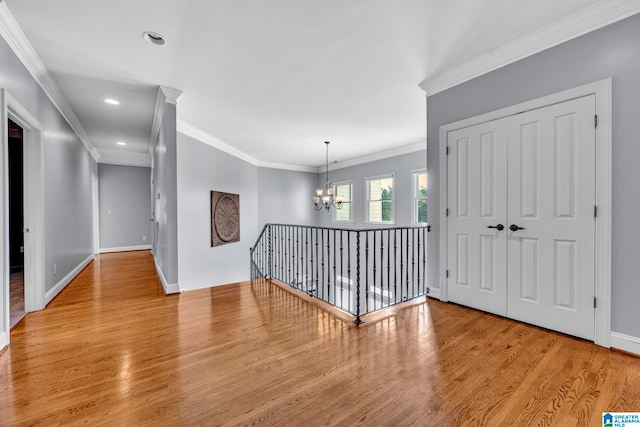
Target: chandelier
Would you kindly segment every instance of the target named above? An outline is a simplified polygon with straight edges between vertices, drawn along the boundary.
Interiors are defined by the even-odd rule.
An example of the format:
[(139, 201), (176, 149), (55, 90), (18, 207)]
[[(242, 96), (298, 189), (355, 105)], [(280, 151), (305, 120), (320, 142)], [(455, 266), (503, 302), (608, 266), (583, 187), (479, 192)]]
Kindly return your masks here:
[(318, 211), (324, 208), (329, 211), (332, 206), (338, 209), (342, 209), (343, 196), (335, 194), (335, 186), (331, 186), (331, 182), (329, 180), (329, 166), (328, 153), (329, 141), (326, 141), (326, 177), (324, 190), (322, 189), (316, 189), (316, 195), (312, 198), (315, 205), (315, 210)]

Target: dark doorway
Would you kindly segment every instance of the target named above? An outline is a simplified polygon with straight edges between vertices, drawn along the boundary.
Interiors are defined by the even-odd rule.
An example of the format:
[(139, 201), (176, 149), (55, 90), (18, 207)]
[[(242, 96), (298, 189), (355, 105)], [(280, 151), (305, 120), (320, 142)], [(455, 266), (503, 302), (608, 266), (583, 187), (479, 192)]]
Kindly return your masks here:
[(24, 236), (23, 232), (24, 222), (23, 145), (23, 129), (9, 118), (8, 123), (8, 152), (9, 202), (9, 254), (10, 276), (10, 328), (16, 325), (25, 315), (24, 265)]

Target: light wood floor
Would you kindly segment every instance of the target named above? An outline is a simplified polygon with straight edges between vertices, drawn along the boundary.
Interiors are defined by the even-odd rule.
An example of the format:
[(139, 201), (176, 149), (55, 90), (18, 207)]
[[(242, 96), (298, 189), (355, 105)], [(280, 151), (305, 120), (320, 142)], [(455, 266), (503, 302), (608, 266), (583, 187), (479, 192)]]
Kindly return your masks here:
[(12, 327), (20, 321), (25, 315), (25, 306), (24, 283), (24, 275), (22, 271), (18, 272), (12, 273), (10, 275), (10, 327)]
[(155, 275), (152, 258), (147, 251), (117, 254), (103, 254), (89, 266), (43, 311), (29, 314), (13, 329), (10, 348), (0, 356), (0, 425), (288, 425), (295, 426), (336, 425), (404, 426), (513, 425), (598, 426), (603, 411), (640, 411), (640, 359), (573, 338), (434, 300), (399, 311), (396, 316), (358, 328), (343, 323), (270, 283), (242, 283), (165, 297)]

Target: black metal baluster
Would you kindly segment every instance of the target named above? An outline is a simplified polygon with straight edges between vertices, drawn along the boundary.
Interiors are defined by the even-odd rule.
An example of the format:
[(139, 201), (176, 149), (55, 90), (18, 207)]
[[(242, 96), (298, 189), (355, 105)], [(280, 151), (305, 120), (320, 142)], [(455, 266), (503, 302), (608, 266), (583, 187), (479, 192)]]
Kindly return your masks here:
[[(416, 233), (417, 229), (413, 229), (411, 230), (412, 240), (412, 247), (411, 245), (412, 250), (411, 254), (412, 260), (411, 276), (412, 286), (412, 298), (416, 296), (417, 295), (416, 290), (416, 278), (415, 265), (415, 261), (416, 237)], [(419, 247), (418, 245), (418, 249), (419, 251)]]
[(368, 307), (369, 301), (368, 303), (369, 293), (369, 278), (368, 280), (369, 270), (368, 264), (369, 258), (369, 232), (365, 230), (365, 314), (369, 311)]
[(384, 247), (385, 249), (384, 240), (384, 232), (382, 229), (380, 232), (380, 270), (380, 307), (382, 308), (384, 305)]
[(340, 298), (341, 308), (344, 309), (344, 304), (343, 297), (345, 286), (345, 280), (343, 272), (344, 261), (343, 254), (343, 230), (341, 228), (340, 233), (340, 276), (341, 280), (340, 293)]
[[(327, 253), (326, 251), (327, 257), (327, 294), (328, 300), (326, 301), (331, 301), (331, 268), (330, 245), (330, 231), (331, 230), (327, 229)], [(334, 303), (335, 301), (335, 293), (334, 295)]]
[(394, 302), (397, 302), (397, 229), (394, 229), (394, 252), (393, 256), (394, 260)]
[(333, 252), (333, 272), (334, 294), (334, 298), (336, 305), (337, 303), (337, 289), (338, 291), (337, 284), (337, 280), (336, 259), (336, 231), (334, 228), (333, 233), (333, 246), (332, 244)]
[[(268, 269), (269, 279), (271, 279), (273, 275), (272, 268), (272, 254), (273, 250), (272, 245), (272, 226), (269, 226), (268, 231), (268, 264), (269, 262)], [(263, 251), (264, 253), (264, 249), (263, 247)], [(263, 244), (264, 246), (264, 241)]]
[[(404, 258), (403, 255), (404, 255), (403, 236), (403, 229), (400, 229), (400, 273), (399, 277), (400, 285), (400, 300), (401, 302), (404, 298), (403, 277)], [(397, 299), (396, 302), (398, 302)], [(397, 228), (396, 231), (397, 233)]]
[(423, 266), (423, 292), (426, 292), (427, 286), (427, 276), (426, 263), (427, 241), (427, 233), (429, 229), (427, 226), (427, 229), (423, 228), (422, 232), (423, 238), (423, 258), (422, 262)]
[(353, 310), (351, 304), (351, 295), (353, 291), (352, 287), (351, 272), (351, 246), (350, 241), (351, 231), (347, 231), (347, 247), (348, 255), (347, 259), (348, 269), (348, 282), (349, 286), (348, 299), (349, 312), (353, 313)]
[(391, 280), (390, 273), (391, 265), (390, 261), (391, 245), (391, 231), (389, 228), (387, 231), (387, 300), (388, 298), (387, 305), (388, 303), (390, 298), (391, 292), (390, 293)]
[(406, 291), (405, 296), (405, 300), (410, 298), (409, 297), (409, 264), (408, 266), (409, 260), (409, 230), (407, 227), (406, 232), (406, 259), (405, 257), (406, 262), (405, 283)]
[(356, 231), (356, 265), (357, 273), (356, 271), (357, 276), (356, 291), (356, 317), (355, 324), (361, 324), (362, 322), (360, 318), (360, 231)]
[(373, 306), (374, 312), (376, 309), (376, 305), (377, 307), (376, 300), (376, 273), (377, 269), (376, 262), (376, 247), (377, 249), (376, 242), (376, 235), (377, 231), (375, 229), (373, 232), (373, 248), (372, 252), (373, 256), (373, 275), (372, 279), (373, 289)]
[(325, 273), (325, 268), (324, 270), (325, 265), (324, 258), (324, 229), (321, 229), (321, 234), (320, 232), (321, 240), (320, 244), (321, 268), (321, 281), (322, 295), (322, 299), (325, 300), (324, 290), (324, 286), (326, 282), (324, 277)]

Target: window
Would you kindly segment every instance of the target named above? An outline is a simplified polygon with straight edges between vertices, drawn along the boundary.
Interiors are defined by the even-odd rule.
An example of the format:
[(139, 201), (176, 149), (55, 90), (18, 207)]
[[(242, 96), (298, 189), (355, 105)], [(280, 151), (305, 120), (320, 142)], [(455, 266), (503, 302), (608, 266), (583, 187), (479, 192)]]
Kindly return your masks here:
[(413, 221), (414, 224), (427, 224), (427, 175), (425, 171), (413, 172), (413, 199), (412, 203)]
[(343, 197), (342, 208), (340, 209), (333, 209), (333, 222), (342, 222), (353, 223), (353, 205), (352, 201), (353, 185), (353, 181), (346, 181), (344, 182), (340, 182), (335, 184), (335, 194)]
[(379, 177), (368, 179), (366, 181), (367, 202), (366, 206), (367, 212), (367, 222), (376, 223), (394, 223), (394, 200), (393, 196), (394, 178), (392, 174), (387, 176)]

